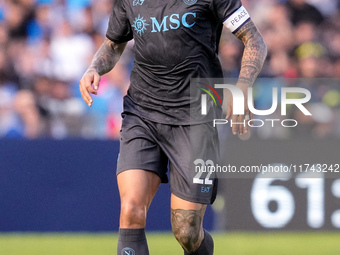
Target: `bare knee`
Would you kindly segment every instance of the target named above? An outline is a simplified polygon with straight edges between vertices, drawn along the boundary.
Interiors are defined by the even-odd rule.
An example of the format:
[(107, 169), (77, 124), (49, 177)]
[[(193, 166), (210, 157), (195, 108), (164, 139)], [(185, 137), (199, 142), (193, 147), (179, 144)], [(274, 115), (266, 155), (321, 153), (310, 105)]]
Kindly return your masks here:
[(121, 172), (117, 175), (117, 179), (121, 203), (120, 224), (120, 228), (144, 228), (146, 221), (146, 213), (156, 192), (161, 180), (158, 175), (154, 173), (149, 171), (145, 171), (137, 169), (130, 169), (130, 170)]
[(201, 210), (191, 210), (175, 209), (171, 209), (171, 216), (172, 230), (177, 240), (184, 249), (189, 253), (195, 251), (199, 248), (204, 236), (202, 226), (202, 214)]
[(120, 227), (123, 228), (144, 228), (146, 223), (146, 211), (147, 206), (141, 203), (136, 202), (132, 200), (126, 199), (126, 201), (122, 200), (121, 204), (120, 223)]

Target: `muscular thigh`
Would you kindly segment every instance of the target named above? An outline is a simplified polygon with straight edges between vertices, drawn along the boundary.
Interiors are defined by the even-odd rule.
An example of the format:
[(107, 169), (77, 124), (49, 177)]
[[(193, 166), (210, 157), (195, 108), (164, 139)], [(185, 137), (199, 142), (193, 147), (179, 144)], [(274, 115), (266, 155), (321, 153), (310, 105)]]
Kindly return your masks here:
[(158, 175), (153, 172), (137, 169), (130, 169), (132, 170), (127, 170), (118, 174), (117, 177), (118, 186), (122, 204), (126, 202), (134, 204), (138, 206), (144, 206), (148, 209), (155, 194), (161, 182), (161, 180)]
[(150, 123), (150, 122), (134, 114), (127, 113), (123, 115), (123, 121), (120, 136), (120, 150), (117, 165), (117, 175), (119, 175), (127, 170), (136, 169), (146, 170), (148, 172), (152, 172), (159, 176), (162, 182), (168, 182), (166, 173), (167, 171), (168, 159), (162, 150), (158, 143), (156, 131)]

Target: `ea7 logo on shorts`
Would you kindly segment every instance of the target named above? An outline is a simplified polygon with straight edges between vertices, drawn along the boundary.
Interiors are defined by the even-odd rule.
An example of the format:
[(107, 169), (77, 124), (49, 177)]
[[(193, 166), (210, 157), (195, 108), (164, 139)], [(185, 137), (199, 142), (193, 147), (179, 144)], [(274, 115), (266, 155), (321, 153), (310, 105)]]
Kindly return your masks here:
[(144, 0), (133, 0), (133, 6), (142, 5), (144, 2)]
[(123, 249), (122, 248), (121, 255), (135, 255), (135, 253), (134, 249), (127, 247)]

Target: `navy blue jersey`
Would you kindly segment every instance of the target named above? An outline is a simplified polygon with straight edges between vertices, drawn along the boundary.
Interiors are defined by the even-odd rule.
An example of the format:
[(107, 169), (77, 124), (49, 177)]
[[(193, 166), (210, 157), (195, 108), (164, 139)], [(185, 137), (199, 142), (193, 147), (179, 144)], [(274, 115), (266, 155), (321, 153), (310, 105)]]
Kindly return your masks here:
[(190, 92), (190, 78), (222, 77), (222, 69), (217, 55), (218, 49), (218, 44), (222, 30), (223, 22), (228, 22), (227, 27), (234, 33), (245, 21), (245, 10), (242, 6), (240, 0), (114, 0), (113, 7), (106, 36), (111, 40), (117, 43), (121, 43), (133, 39), (135, 42), (134, 47), (135, 59), (130, 78), (130, 86), (124, 100), (124, 111), (136, 114), (147, 119), (164, 124), (183, 125), (203, 122), (203, 118), (194, 120), (190, 116), (190, 105), (193, 100), (200, 100), (197, 96), (193, 98)]

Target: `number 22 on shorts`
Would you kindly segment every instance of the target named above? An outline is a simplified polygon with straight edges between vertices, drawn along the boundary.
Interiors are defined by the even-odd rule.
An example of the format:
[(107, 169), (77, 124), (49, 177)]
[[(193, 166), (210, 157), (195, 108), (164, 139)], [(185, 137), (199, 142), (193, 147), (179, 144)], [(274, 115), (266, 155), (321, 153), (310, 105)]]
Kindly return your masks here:
[[(193, 181), (194, 184), (199, 184), (212, 185), (213, 183), (213, 182), (210, 178), (212, 173), (213, 173), (214, 168), (214, 164), (212, 160), (208, 160), (204, 161), (203, 159), (197, 159), (194, 161), (195, 167), (195, 172), (197, 172), (198, 173), (194, 176)], [(201, 178), (201, 177), (203, 173), (207, 173), (206, 177), (205, 178)]]

